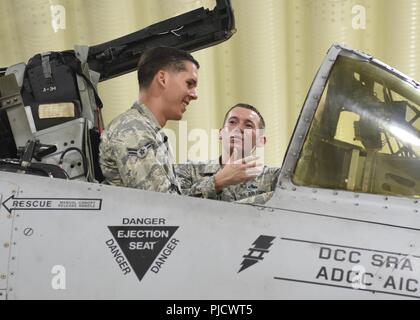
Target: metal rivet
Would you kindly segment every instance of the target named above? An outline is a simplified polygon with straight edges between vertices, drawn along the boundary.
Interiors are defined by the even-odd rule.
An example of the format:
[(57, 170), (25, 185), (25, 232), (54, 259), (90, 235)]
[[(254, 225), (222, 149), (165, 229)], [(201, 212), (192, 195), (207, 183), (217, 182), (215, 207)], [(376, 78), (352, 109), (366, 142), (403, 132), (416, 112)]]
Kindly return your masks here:
[(292, 191), (296, 191), (296, 187), (292, 187)]
[(388, 209), (388, 207), (386, 206), (382, 207), (385, 209)]
[(317, 193), (317, 190), (313, 189), (315, 190), (312, 190), (313, 193)]
[(5, 280), (6, 279), (6, 275), (5, 274), (1, 274), (0, 277), (0, 279)]
[(274, 209), (273, 208), (269, 208), (268, 211), (270, 212), (274, 212)]
[(332, 193), (334, 194), (332, 195), (338, 195), (338, 192), (336, 191)]
[(25, 228), (23, 232), (23, 233), (25, 236), (29, 236), (33, 235), (34, 231), (32, 228)]
[(385, 197), (384, 200), (387, 201), (388, 199), (388, 197)]
[(4, 247), (7, 248), (11, 245), (7, 242), (5, 244), (4, 242)]
[(359, 206), (359, 203), (354, 203), (355, 206)]
[(355, 198), (359, 198), (359, 195), (357, 194), (354, 195)]

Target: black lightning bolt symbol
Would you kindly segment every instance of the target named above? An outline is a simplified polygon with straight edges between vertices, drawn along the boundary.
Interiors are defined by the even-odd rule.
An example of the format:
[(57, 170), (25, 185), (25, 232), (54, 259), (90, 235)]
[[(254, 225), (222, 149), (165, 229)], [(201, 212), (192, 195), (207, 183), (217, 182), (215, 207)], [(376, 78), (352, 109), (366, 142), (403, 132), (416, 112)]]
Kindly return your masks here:
[(268, 248), (272, 245), (272, 241), (276, 238), (271, 236), (262, 235), (257, 238), (253, 244), (254, 247), (248, 249), (249, 253), (248, 254), (243, 256), (244, 260), (242, 261), (240, 270), (237, 272), (239, 273), (253, 265), (259, 261), (264, 259), (263, 256), (265, 253), (269, 252)]

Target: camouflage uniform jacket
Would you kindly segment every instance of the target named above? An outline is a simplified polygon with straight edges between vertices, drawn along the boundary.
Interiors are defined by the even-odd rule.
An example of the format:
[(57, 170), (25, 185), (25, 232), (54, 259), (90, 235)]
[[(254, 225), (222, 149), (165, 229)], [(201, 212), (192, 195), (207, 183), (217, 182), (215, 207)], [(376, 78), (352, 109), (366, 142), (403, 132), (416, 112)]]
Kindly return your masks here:
[(216, 193), (215, 186), (215, 175), (222, 167), (219, 159), (208, 162), (202, 162), (198, 163), (188, 162), (184, 164), (180, 164), (175, 166), (177, 177), (180, 182), (183, 194), (191, 196), (233, 202), (258, 204), (262, 204), (270, 199), (275, 188), (280, 171), (280, 168), (272, 168), (264, 166), (262, 173), (253, 180), (223, 188), (220, 192)]
[(129, 187), (161, 192), (174, 193), (180, 193), (179, 183), (176, 179), (173, 166), (174, 160), (173, 156), (165, 135), (153, 114), (145, 105), (134, 102), (133, 107), (113, 120), (108, 126), (101, 137), (100, 150), (100, 165), (105, 179), (105, 183), (112, 185)]

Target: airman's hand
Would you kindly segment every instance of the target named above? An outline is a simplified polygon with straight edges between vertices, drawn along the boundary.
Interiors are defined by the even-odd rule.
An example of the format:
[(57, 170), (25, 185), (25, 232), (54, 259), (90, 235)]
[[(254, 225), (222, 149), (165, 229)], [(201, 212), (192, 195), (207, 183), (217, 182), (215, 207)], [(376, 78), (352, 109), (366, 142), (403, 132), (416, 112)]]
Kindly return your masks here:
[(228, 161), (223, 168), (215, 176), (215, 188), (217, 192), (226, 187), (237, 184), (254, 179), (260, 174), (263, 165), (257, 165), (256, 161), (260, 158), (256, 156), (249, 156), (241, 159), (237, 159), (237, 153), (236, 148)]

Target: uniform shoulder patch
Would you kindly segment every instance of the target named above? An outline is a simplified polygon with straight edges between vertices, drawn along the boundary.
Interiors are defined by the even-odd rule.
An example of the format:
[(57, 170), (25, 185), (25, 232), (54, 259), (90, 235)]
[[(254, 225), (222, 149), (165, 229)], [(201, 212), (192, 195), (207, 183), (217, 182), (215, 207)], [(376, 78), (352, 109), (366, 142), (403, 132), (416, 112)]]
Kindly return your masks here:
[(135, 148), (127, 148), (128, 155), (136, 156), (140, 158), (145, 158), (148, 152), (152, 147), (152, 143), (148, 143), (143, 146), (137, 149)]

